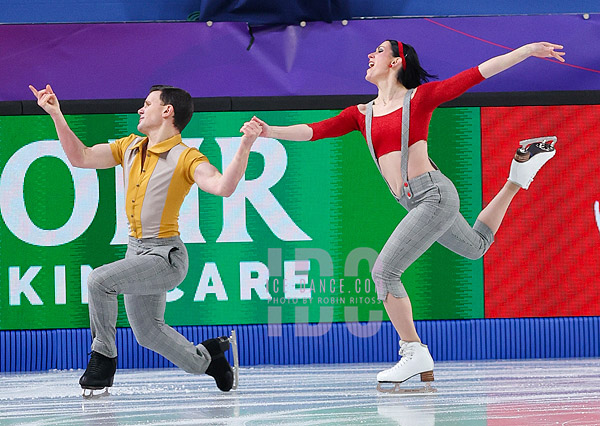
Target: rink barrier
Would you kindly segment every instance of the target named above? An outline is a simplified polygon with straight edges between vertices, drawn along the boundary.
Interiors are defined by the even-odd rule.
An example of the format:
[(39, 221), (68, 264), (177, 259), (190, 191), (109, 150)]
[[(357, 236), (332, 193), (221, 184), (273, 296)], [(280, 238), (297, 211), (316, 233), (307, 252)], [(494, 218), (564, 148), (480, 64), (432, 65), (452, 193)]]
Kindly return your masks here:
[[(428, 345), (434, 358), (439, 361), (550, 358), (600, 357), (600, 317), (569, 317), (565, 318), (537, 318), (416, 321), (416, 328), (423, 342)], [(375, 333), (370, 336), (359, 337), (357, 330), (368, 331), (367, 323), (299, 324), (174, 327), (190, 340), (197, 343), (212, 337), (229, 334), (233, 328), (237, 332), (241, 366), (269, 364), (282, 365), (324, 363), (346, 363), (391, 362), (397, 360), (398, 336), (389, 322), (369, 323)], [(0, 372), (6, 372), (81, 369), (86, 367), (91, 339), (89, 329), (61, 329), (57, 330), (20, 330), (0, 331)], [(171, 363), (161, 356), (138, 345), (130, 328), (118, 328), (117, 332), (118, 368), (150, 368), (173, 367)]]

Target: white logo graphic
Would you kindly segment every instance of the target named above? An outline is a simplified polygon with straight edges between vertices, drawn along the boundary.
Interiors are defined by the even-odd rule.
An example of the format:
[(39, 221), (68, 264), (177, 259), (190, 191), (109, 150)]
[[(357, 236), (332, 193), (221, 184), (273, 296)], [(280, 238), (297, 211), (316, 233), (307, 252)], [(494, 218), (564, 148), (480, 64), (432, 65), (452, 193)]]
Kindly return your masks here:
[[(41, 246), (56, 246), (65, 244), (79, 237), (91, 224), (96, 214), (99, 197), (99, 186), (97, 174), (95, 170), (75, 168), (69, 164), (67, 158), (58, 141), (45, 140), (31, 143), (18, 150), (7, 162), (0, 178), (0, 212), (6, 226), (13, 234), (26, 243)], [(75, 191), (75, 199), (71, 216), (67, 222), (58, 229), (50, 230), (41, 229), (32, 222), (27, 211), (23, 194), (25, 176), (29, 168), (35, 160), (46, 156), (55, 157), (64, 162), (68, 167), (72, 177)], [(40, 175), (40, 179), (48, 178)]]
[[(29, 244), (48, 247), (66, 244), (76, 239), (86, 231), (96, 216), (100, 197), (98, 176), (95, 170), (74, 168), (70, 165), (58, 140), (44, 140), (30, 143), (19, 149), (7, 162), (0, 178), (0, 213), (8, 229), (19, 239)], [(281, 142), (271, 138), (258, 138), (251, 150), (264, 157), (264, 169), (261, 175), (251, 180), (242, 179), (233, 195), (223, 200), (223, 228), (216, 242), (248, 242), (253, 241), (247, 230), (246, 217), (247, 203), (251, 204), (274, 234), (283, 241), (307, 241), (312, 240), (293, 220), (272, 193), (270, 189), (281, 180), (287, 167), (287, 154)], [(51, 230), (41, 229), (31, 221), (26, 209), (23, 191), (26, 173), (35, 160), (45, 156), (51, 156), (59, 159), (67, 165), (71, 174), (75, 191), (75, 198), (71, 217), (62, 227)], [(181, 236), (184, 243), (205, 243), (199, 228), (199, 217), (198, 188), (193, 188), (181, 207)], [(128, 228), (125, 213), (122, 170), (115, 167), (116, 197), (116, 228), (111, 244), (128, 244)], [(223, 170), (233, 159), (241, 138), (215, 138), (222, 152)], [(202, 144), (202, 138), (183, 139), (194, 148)]]

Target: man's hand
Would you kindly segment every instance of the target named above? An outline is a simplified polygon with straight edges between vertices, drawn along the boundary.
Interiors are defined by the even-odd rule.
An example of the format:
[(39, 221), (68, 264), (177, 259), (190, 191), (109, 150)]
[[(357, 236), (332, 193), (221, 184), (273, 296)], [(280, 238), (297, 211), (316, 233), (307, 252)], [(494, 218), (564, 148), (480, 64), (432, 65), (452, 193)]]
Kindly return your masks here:
[(214, 166), (207, 162), (200, 163), (196, 168), (194, 172), (194, 179), (197, 185), (204, 191), (218, 196), (229, 197), (235, 190), (239, 182), (244, 175), (247, 167), (248, 159), (251, 148), (256, 139), (260, 136), (262, 129), (261, 125), (255, 121), (248, 121), (242, 126), (240, 130), (243, 134), (240, 145), (232, 161), (227, 167), (222, 175)]
[(34, 86), (30, 85), (28, 86), (32, 92), (37, 99), (38, 105), (51, 116), (54, 117), (61, 114), (59, 102), (57, 98), (50, 85), (47, 83), (46, 88), (38, 91)]
[(255, 141), (261, 134), (263, 130), (261, 125), (257, 121), (251, 120), (252, 121), (245, 122), (243, 126), (241, 127), (240, 131), (244, 134), (241, 139), (241, 144), (249, 149)]

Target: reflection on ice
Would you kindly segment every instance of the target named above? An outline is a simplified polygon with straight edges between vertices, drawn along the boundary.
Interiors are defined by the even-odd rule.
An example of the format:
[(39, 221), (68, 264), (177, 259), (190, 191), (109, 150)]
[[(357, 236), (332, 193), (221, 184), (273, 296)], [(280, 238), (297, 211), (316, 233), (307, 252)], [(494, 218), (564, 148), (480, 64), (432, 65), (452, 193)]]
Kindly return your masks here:
[[(239, 389), (228, 393), (218, 392), (211, 377), (190, 375), (176, 369), (146, 370), (118, 370), (110, 396), (92, 400), (83, 399), (77, 382), (82, 371), (54, 371), (50, 372), (0, 375), (0, 424), (73, 425), (119, 425), (142, 424), (183, 425), (201, 424), (222, 425), (251, 425), (354, 424), (427, 426), (437, 424), (474, 425), (545, 425), (549, 424), (600, 425), (600, 361), (595, 359), (449, 362), (436, 364), (436, 393), (422, 394), (383, 394), (376, 391), (376, 373), (388, 365), (355, 364), (289, 366), (265, 366), (241, 369)], [(420, 386), (419, 381), (409, 382), (405, 386)]]

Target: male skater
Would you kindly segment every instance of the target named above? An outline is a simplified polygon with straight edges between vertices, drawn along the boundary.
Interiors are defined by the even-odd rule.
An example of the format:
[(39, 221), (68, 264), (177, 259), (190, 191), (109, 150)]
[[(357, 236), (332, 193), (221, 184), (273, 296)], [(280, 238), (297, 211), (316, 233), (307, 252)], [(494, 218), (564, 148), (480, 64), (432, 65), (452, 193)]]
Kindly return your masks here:
[[(126, 195), (126, 211), (130, 227), (128, 247), (125, 258), (92, 270), (88, 280), (90, 326), (93, 340), (91, 356), (86, 370), (79, 382), (84, 390), (84, 396), (93, 396), (93, 391), (112, 386), (116, 365), (117, 352), (115, 338), (118, 307), (117, 295), (122, 293), (129, 322), (139, 344), (160, 354), (188, 373), (212, 375), (221, 391), (230, 391), (234, 382), (234, 374), (223, 353), (229, 348), (229, 339), (225, 337), (207, 340), (196, 346), (164, 322), (166, 293), (180, 284), (188, 271), (188, 257), (186, 248), (179, 236), (178, 225), (179, 210), (185, 197), (194, 183), (205, 192), (226, 197), (231, 195), (245, 172), (251, 147), (261, 131), (261, 126), (254, 122), (246, 122), (240, 130), (243, 134), (239, 148), (232, 162), (222, 174), (196, 149), (188, 147), (182, 143), (181, 133), (193, 116), (193, 103), (190, 94), (181, 89), (169, 86), (153, 86), (138, 113), (140, 117), (137, 129), (147, 137), (131, 135), (111, 143), (98, 144), (91, 147), (85, 146), (69, 127), (61, 111), (58, 99), (49, 84), (45, 89), (39, 90), (29, 85), (39, 104), (53, 119), (60, 142), (71, 164), (75, 167), (100, 169), (111, 168), (119, 164), (123, 166)], [(92, 390), (86, 395), (86, 389)]]

